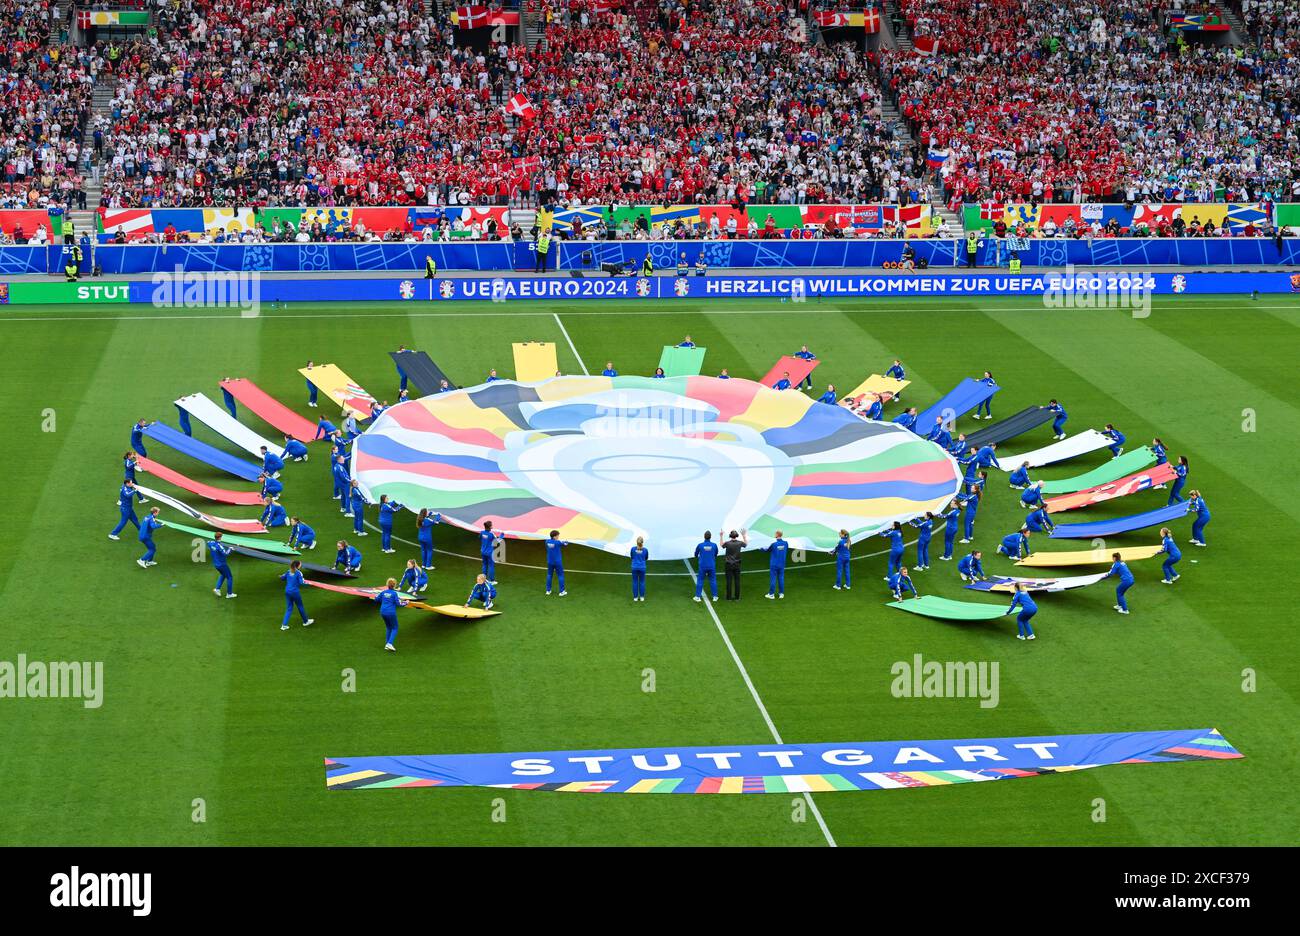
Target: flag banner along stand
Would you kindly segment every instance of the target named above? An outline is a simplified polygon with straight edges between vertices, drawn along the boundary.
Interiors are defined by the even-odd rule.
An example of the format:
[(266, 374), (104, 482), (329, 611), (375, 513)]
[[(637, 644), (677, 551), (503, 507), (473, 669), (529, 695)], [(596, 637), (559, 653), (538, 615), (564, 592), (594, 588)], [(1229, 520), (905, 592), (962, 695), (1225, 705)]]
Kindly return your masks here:
[[(719, 747), (672, 747), (520, 753), (325, 757), (326, 788), (339, 790), (477, 786), (565, 792), (730, 794), (827, 792), (930, 787), (1061, 773), (1109, 765), (1238, 759), (1244, 757), (1213, 728), (1184, 730), (983, 739), (746, 745)], [(935, 661), (936, 671), (914, 673), (907, 691), (941, 694), (950, 675)]]

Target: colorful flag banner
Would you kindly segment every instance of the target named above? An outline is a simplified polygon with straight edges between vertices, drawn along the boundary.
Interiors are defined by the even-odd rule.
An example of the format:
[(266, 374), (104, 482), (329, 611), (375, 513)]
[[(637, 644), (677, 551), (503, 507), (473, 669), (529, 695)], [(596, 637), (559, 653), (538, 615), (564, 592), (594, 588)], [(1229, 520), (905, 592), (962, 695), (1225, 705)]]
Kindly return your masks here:
[(149, 25), (150, 15), (147, 11), (115, 10), (79, 10), (77, 16), (79, 28), (84, 30), (92, 27), (107, 26), (134, 26), (145, 27)]
[[(326, 786), (332, 790), (475, 786), (570, 792), (655, 793), (791, 793), (916, 788), (1061, 773), (1108, 765), (1234, 759), (1243, 757), (1214, 729), (936, 741), (849, 742), (836, 744), (780, 744), (487, 754), (325, 757)], [(906, 675), (908, 693), (940, 695), (955, 676), (938, 663)]]

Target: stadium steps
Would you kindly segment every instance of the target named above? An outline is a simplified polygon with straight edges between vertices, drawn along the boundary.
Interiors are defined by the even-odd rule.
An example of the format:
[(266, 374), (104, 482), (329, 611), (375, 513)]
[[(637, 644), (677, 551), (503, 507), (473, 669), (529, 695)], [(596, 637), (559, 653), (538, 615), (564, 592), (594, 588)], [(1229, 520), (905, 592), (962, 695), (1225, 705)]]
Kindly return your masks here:
[(545, 26), (542, 14), (535, 10), (525, 10), (522, 14), (522, 30), (525, 47), (530, 50), (537, 48), (543, 51), (548, 51), (548, 42), (545, 36)]
[(1232, 6), (1226, 4), (1216, 10), (1232, 28), (1228, 41), (1230, 45), (1243, 45), (1249, 43), (1249, 32), (1240, 16)]
[(893, 35), (898, 49), (905, 52), (914, 52), (914, 47), (909, 29), (896, 1), (897, 0), (884, 0), (885, 19), (889, 26), (889, 30)]

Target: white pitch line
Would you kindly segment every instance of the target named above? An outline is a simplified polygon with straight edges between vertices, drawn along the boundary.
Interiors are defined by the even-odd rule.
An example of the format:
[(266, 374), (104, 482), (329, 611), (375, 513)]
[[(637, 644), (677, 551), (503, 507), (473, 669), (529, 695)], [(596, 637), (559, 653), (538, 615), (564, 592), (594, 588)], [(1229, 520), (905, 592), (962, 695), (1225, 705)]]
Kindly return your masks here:
[(589, 372), (561, 319), (557, 311), (553, 316), (581, 369), (585, 375), (589, 375)]
[[(261, 313), (258, 321), (277, 320), (417, 318), (462, 317), (537, 317), (552, 314), (543, 309), (535, 311), (505, 312), (482, 311), (398, 312), (271, 314)], [(171, 321), (248, 321), (239, 312), (209, 315), (195, 314), (68, 316), (54, 314), (43, 316), (0, 316), (0, 323)], [(569, 310), (564, 314), (572, 316), (642, 316), (694, 314), (706, 314), (695, 305), (663, 308)], [(890, 304), (872, 297), (837, 297), (834, 304), (827, 304), (826, 310), (846, 313), (898, 311), (905, 303)], [(711, 316), (730, 315), (790, 315), (790, 309), (783, 308), (741, 309), (713, 308), (706, 313)], [(926, 311), (970, 311), (970, 303), (985, 299), (1034, 298), (1030, 297), (973, 297), (961, 306), (925, 304)], [(1226, 296), (1216, 295), (1180, 299), (1178, 305), (1202, 301), (1222, 304)], [(1254, 304), (1252, 308), (1262, 310), (1296, 310), (1297, 304)], [(977, 310), (995, 312), (1034, 311), (1033, 306)], [(870, 305), (845, 308), (837, 303), (852, 303), (866, 300)]]
[[(739, 671), (775, 743), (780, 746), (785, 744), (732, 641), (714, 608), (709, 596), (705, 593), (702, 602), (713, 621), (732, 659)], [(802, 793), (829, 847), (837, 847), (836, 842), (810, 793)], [(694, 583), (696, 580), (696, 572), (688, 560), (682, 559)]]

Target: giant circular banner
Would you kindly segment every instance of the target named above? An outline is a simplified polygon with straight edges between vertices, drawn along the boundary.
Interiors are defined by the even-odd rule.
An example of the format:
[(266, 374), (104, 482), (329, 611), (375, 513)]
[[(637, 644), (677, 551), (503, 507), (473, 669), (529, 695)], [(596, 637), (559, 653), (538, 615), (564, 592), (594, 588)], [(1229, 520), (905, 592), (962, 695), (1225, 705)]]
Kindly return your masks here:
[(641, 535), (655, 560), (691, 557), (705, 530), (749, 529), (751, 546), (765, 546), (779, 529), (794, 549), (831, 550), (843, 527), (856, 540), (946, 504), (960, 487), (961, 472), (945, 451), (898, 425), (863, 420), (842, 407), (815, 402), (798, 391), (776, 391), (747, 380), (704, 377), (667, 378), (572, 376), (531, 383), (503, 381), (425, 397), (390, 407), (354, 444), (353, 474), (372, 501), (385, 494), (414, 511), (426, 506), (457, 526), (477, 530), (486, 519), (507, 536), (537, 539), (558, 528), (562, 539), (624, 555)]

